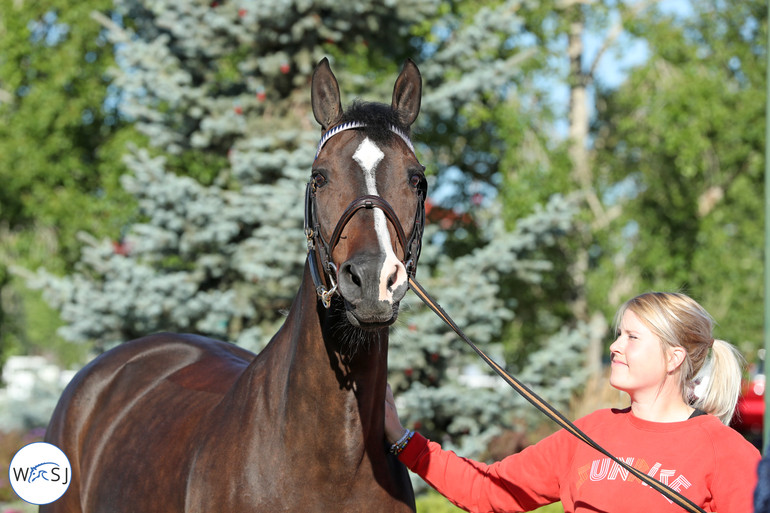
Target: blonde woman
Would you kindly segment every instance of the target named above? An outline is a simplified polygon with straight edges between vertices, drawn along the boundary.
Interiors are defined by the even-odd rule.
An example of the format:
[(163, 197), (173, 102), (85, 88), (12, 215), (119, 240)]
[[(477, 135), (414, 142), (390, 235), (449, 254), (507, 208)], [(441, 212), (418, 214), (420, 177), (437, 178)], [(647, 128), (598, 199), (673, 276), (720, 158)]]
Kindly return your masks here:
[[(616, 314), (616, 339), (610, 347), (611, 361), (610, 385), (630, 396), (629, 408), (599, 410), (576, 421), (577, 426), (608, 451), (638, 469), (674, 488), (706, 511), (724, 513), (750, 513), (760, 452), (729, 426), (738, 399), (742, 373), (740, 353), (727, 342), (713, 339), (711, 317), (697, 302), (682, 293), (645, 293), (626, 302)], [(398, 458), (456, 505), (471, 512), (526, 512), (549, 503), (560, 501), (566, 512), (680, 513), (681, 508), (609, 459), (562, 430), (491, 466), (462, 458), (400, 425), (391, 390), (387, 387), (385, 434)], [(693, 392), (701, 380), (697, 397)]]

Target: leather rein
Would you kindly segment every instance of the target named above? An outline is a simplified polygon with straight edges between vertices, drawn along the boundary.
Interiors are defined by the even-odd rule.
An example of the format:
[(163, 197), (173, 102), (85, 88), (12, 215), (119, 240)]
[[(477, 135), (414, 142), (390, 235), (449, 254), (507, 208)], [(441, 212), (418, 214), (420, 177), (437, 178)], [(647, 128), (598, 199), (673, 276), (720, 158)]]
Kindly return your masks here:
[[(400, 245), (403, 251), (409, 286), (422, 301), (448, 325), (488, 365), (510, 386), (525, 399), (561, 427), (577, 438), (611, 459), (635, 477), (690, 513), (707, 513), (684, 495), (611, 454), (588, 436), (561, 413), (493, 360), (475, 344), (467, 336), (453, 320), (416, 280), (415, 275), (425, 221), (424, 194), (419, 190), (419, 204), (415, 215), (413, 229), (408, 240), (396, 214), (387, 201), (380, 196), (366, 195), (354, 199), (340, 217), (328, 243), (321, 233), (317, 215), (315, 184), (311, 181), (307, 184), (305, 199), (305, 230), (307, 241), (310, 272), (318, 295), (325, 308), (329, 309), (332, 298), (337, 291), (337, 268), (330, 256), (338, 243), (346, 225), (359, 210), (379, 208), (394, 228)], [(364, 123), (354, 122), (336, 126), (325, 133), (322, 137), (316, 153), (316, 158), (329, 138), (344, 130), (365, 127)], [(414, 149), (407, 135), (395, 127), (390, 127), (392, 131), (402, 139), (414, 153)], [(323, 283), (322, 270), (331, 286), (327, 288)], [(320, 258), (322, 268), (317, 267)]]
[(560, 412), (494, 361), (469, 339), (445, 311), (424, 289), (414, 278), (410, 276), (409, 283), (410, 287), (421, 300), (432, 310), (467, 344), (507, 383), (513, 388), (525, 399), (561, 427), (585, 443), (611, 459), (641, 481), (656, 490), (686, 511), (692, 513), (707, 513), (684, 495), (611, 454), (576, 426)]

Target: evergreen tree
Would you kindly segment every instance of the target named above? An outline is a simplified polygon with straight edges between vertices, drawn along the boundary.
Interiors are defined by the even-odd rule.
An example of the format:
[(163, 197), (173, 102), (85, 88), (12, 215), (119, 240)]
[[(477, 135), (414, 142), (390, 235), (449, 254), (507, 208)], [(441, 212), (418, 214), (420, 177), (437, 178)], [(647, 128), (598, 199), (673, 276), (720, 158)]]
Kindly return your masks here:
[[(421, 160), (430, 168), (435, 188), (444, 198), (445, 216), (427, 229), (418, 277), (477, 342), (505, 358), (499, 342), (516, 319), (518, 293), (538, 288), (548, 274), (564, 266), (551, 260), (563, 257), (575, 210), (573, 199), (558, 195), (546, 199), (512, 230), (504, 225), (499, 200), (485, 194), (498, 173), (497, 153), (504, 144), (492, 113), (508, 100), (513, 84), (521, 82), (522, 64), (532, 54), (512, 44), (523, 26), (518, 2), (363, 1), (353, 7), (335, 2), (181, 2), (119, 0), (113, 18), (99, 17), (115, 48), (118, 64), (113, 85), (119, 91), (121, 111), (147, 136), (152, 146), (131, 148), (124, 160), (131, 172), (122, 178), (123, 187), (135, 197), (140, 210), (119, 245), (93, 238), (83, 252), (78, 271), (62, 278), (42, 271), (37, 280), (68, 325), (61, 332), (71, 340), (94, 343), (99, 351), (137, 336), (159, 330), (190, 331), (229, 340), (258, 351), (278, 327), (298, 287), (305, 255), (301, 200), (319, 133), (309, 110), (308, 77), (320, 57), (331, 56), (344, 96), (388, 101), (393, 78), (404, 57), (415, 57), (423, 74), (425, 94), (414, 137)], [(479, 388), (468, 382), (468, 372), (489, 375), (432, 314), (414, 304), (396, 329), (390, 354), (393, 383), (408, 418), (475, 455), (499, 429), (526, 415), (512, 392), (489, 383)], [(546, 304), (536, 310), (546, 336), (530, 342), (524, 353), (546, 346), (564, 349), (585, 343), (579, 332), (594, 332), (584, 323), (567, 330)], [(581, 380), (561, 380), (553, 390), (562, 405)], [(441, 231), (440, 224), (454, 215), (465, 219), (458, 229)], [(564, 372), (581, 366), (579, 357), (565, 361)], [(510, 363), (525, 369), (528, 361), (523, 355)], [(463, 178), (450, 184), (452, 174)]]

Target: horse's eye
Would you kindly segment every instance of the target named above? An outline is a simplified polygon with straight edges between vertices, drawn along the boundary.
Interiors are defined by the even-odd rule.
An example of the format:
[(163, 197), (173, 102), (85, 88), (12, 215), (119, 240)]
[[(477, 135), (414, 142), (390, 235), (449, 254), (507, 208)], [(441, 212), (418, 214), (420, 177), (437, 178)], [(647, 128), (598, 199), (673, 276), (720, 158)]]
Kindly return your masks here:
[(324, 186), (327, 182), (326, 178), (323, 174), (319, 173), (314, 173), (312, 176), (312, 180), (315, 186), (319, 188)]
[(423, 179), (422, 175), (418, 173), (415, 173), (411, 175), (410, 179), (410, 183), (412, 187), (417, 188), (422, 184)]

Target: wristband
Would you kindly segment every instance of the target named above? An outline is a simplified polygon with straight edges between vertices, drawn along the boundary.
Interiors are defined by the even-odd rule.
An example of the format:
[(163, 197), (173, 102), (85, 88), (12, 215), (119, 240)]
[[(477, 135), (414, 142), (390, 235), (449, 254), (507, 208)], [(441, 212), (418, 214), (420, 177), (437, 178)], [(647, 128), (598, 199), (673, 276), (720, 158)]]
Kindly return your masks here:
[(407, 429), (400, 439), (391, 445), (389, 451), (392, 454), (396, 456), (402, 452), (409, 442), (414, 434), (415, 433)]

